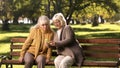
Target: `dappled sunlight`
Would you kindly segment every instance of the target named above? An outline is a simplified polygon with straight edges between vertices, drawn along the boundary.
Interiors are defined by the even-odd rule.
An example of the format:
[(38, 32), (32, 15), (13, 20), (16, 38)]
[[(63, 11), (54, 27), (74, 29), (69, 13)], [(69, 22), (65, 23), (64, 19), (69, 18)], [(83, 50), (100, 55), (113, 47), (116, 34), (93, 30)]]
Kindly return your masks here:
[(2, 40), (8, 38), (19, 36), (23, 37), (26, 36), (24, 37), (28, 36), (28, 33), (19, 33), (15, 32), (17, 33), (8, 33), (0, 34), (1, 38), (0, 36), (0, 40)]
[(120, 38), (120, 25), (115, 24), (111, 24), (107, 23), (105, 24), (98, 24), (100, 25), (96, 27), (92, 27), (90, 24), (86, 25), (71, 25), (73, 28), (77, 37), (84, 38)]
[(0, 43), (0, 56), (2, 53), (2, 55), (9, 52), (10, 50), (10, 43)]
[(110, 33), (120, 33), (120, 31), (103, 31), (101, 32), (75, 32), (76, 35), (84, 35), (93, 34), (97, 34)]
[(73, 28), (78, 29), (76, 28), (80, 29), (80, 28), (84, 29), (85, 28), (97, 30), (98, 29), (104, 30), (105, 29), (114, 30), (118, 31), (119, 30), (120, 32), (120, 25), (116, 24), (111, 24), (107, 23), (105, 24), (99, 24), (99, 26), (93, 27), (92, 28), (91, 24), (85, 25), (81, 25), (79, 24), (75, 25), (71, 25)]
[[(115, 24), (111, 24), (108, 23), (104, 24), (98, 24), (100, 25), (96, 27), (92, 27), (91, 24), (83, 25), (78, 24), (76, 25), (70, 25), (74, 28), (73, 29), (75, 32), (77, 38), (120, 38), (120, 25)], [(30, 29), (31, 25), (23, 25), (21, 26), (17, 25), (17, 26), (12, 25), (10, 26), (11, 30), (12, 31), (0, 31), (0, 55), (8, 55), (10, 51), (10, 39), (13, 37), (27, 37), (29, 33), (29, 27)], [(111, 68), (109, 67), (81, 67), (84, 68)], [(21, 65), (15, 65), (14, 64), (15, 68), (22, 68), (25, 66)], [(54, 68), (56, 67), (52, 66), (47, 67), (46, 65), (46, 68)], [(55, 28), (52, 24), (51, 26), (53, 29), (54, 31), (55, 29)], [(3, 64), (1, 68), (5, 68), (5, 64), (4, 66)], [(70, 67), (73, 68), (78, 68), (76, 67)], [(36, 68), (36, 66), (32, 67), (35, 68)]]
[(120, 31), (105, 31), (103, 32), (77, 32), (75, 33), (77, 37), (84, 38), (120, 38)]

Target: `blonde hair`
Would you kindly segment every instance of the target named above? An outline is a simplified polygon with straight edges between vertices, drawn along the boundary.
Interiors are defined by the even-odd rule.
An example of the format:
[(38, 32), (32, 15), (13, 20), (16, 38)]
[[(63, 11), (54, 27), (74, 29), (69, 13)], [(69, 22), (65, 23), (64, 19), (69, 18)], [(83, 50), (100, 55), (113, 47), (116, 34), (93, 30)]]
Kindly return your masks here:
[(67, 24), (65, 18), (62, 13), (57, 13), (53, 16), (52, 20), (54, 23), (55, 20), (59, 20), (62, 26), (68, 25)]

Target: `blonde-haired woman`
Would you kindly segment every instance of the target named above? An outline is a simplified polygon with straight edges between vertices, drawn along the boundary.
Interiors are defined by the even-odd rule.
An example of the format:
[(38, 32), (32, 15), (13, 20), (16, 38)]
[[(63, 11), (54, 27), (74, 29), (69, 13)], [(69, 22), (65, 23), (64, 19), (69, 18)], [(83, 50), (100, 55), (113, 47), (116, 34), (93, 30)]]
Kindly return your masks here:
[(30, 32), (26, 40), (27, 41), (25, 41), (20, 54), (19, 61), (21, 62), (25, 62), (25, 68), (32, 68), (32, 67), (35, 62), (37, 64), (37, 68), (43, 68), (45, 67), (45, 63), (47, 63), (50, 59), (52, 50), (50, 49), (52, 48), (49, 48), (47, 43), (49, 42), (47, 41), (52, 41), (53, 39), (54, 33), (52, 29), (50, 27), (50, 21), (48, 17), (43, 15), (44, 16), (40, 16), (36, 25), (30, 28)]
[(82, 49), (79, 45), (79, 44), (76, 40), (74, 32), (72, 28), (68, 25), (66, 25), (66, 21), (62, 13), (58, 13), (54, 15), (52, 21), (53, 19), (53, 23), (58, 30), (57, 30), (55, 35), (54, 37), (54, 41), (52, 41), (48, 44), (50, 44), (50, 46), (55, 46), (57, 50), (58, 55), (55, 59), (54, 64), (55, 62), (55, 67), (58, 68), (69, 68), (73, 63), (74, 65), (74, 63), (80, 67), (81, 65), (83, 60), (83, 56)]

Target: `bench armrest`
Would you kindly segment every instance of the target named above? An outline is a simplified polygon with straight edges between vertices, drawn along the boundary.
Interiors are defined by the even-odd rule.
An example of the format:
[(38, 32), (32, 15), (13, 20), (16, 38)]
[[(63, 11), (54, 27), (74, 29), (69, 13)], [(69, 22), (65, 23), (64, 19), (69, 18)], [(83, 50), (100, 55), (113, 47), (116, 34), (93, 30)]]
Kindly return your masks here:
[(4, 60), (7, 59), (11, 59), (11, 57), (10, 56), (2, 55), (0, 56), (0, 60), (1, 58), (0, 63), (4, 58)]

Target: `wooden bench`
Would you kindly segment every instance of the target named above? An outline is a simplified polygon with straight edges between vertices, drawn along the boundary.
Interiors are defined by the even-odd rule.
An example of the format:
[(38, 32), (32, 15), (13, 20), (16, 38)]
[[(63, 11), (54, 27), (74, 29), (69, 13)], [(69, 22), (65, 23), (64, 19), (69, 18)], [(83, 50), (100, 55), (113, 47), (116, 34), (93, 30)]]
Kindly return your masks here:
[[(93, 67), (97, 66), (98, 67), (115, 67), (119, 68), (120, 62), (119, 57), (120, 59), (120, 39), (78, 39), (79, 43), (82, 45), (84, 54), (85, 55), (85, 59), (82, 65), (82, 66)], [(10, 68), (14, 67), (11, 65), (24, 65), (24, 63), (20, 63), (18, 60), (19, 55), (22, 45), (26, 39), (27, 38), (12, 38), (11, 40), (10, 51), (10, 55), (6, 57), (8, 58), (6, 58), (2, 59), (1, 63), (6, 65), (6, 68), (8, 68), (9, 65), (10, 67)], [(48, 65), (52, 65), (52, 66), (54, 65), (53, 61), (50, 61), (47, 65), (46, 63), (46, 67)], [(52, 56), (56, 56), (56, 52), (54, 51), (52, 55)], [(76, 66), (75, 64), (72, 66)]]

